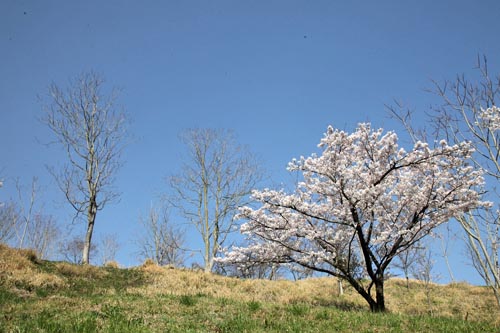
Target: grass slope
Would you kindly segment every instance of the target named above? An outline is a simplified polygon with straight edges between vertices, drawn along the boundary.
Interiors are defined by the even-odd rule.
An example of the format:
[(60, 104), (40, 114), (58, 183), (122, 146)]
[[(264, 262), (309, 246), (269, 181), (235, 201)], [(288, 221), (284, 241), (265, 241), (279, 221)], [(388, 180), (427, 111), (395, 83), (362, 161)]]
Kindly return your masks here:
[(490, 293), (486, 288), (461, 284), (431, 285), (429, 305), (424, 286), (413, 281), (408, 290), (404, 281), (396, 279), (388, 281), (386, 289), (389, 314), (371, 314), (364, 302), (351, 288), (347, 287), (343, 296), (336, 296), (336, 281), (331, 278), (309, 279), (297, 282), (285, 281), (242, 280), (187, 270), (170, 269), (150, 265), (129, 269), (107, 267), (77, 266), (62, 262), (39, 261), (33, 251), (15, 250), (0, 244), (0, 332), (375, 332), (500, 332), (500, 314)]

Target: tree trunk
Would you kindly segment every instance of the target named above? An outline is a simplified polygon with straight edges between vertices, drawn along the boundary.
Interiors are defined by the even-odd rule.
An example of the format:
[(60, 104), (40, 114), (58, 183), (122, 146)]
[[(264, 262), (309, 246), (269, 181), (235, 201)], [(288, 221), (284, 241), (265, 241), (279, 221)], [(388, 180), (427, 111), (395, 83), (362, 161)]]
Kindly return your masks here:
[(87, 232), (86, 232), (84, 244), (82, 256), (82, 264), (87, 266), (90, 262), (90, 254), (91, 242), (97, 209), (94, 204), (91, 203), (88, 210), (88, 219)]
[[(204, 271), (207, 272), (211, 272), (213, 263), (211, 259), (211, 241), (210, 236), (211, 232), (210, 228), (209, 205), (209, 192), (208, 194), (209, 188), (208, 181), (206, 178), (205, 173), (203, 173), (203, 207), (204, 229), (205, 235), (204, 240), (205, 246)], [(204, 166), (204, 161), (203, 164)]]
[(375, 292), (376, 294), (374, 299), (370, 292), (365, 289), (358, 283), (354, 280), (348, 280), (349, 282), (362, 297), (366, 300), (369, 305), (372, 312), (385, 312), (386, 310), (385, 304), (384, 289), (384, 281), (383, 277), (378, 277), (373, 282), (375, 286)]
[(379, 303), (379, 289), (375, 280), (374, 282), (377, 291), (375, 300), (368, 289), (368, 291), (355, 279), (347, 275), (346, 278), (349, 283), (365, 300), (369, 305), (372, 312), (385, 312), (385, 307), (383, 293), (383, 278), (382, 283), (381, 297), (382, 303)]
[(385, 312), (386, 310), (385, 306), (384, 287), (384, 282), (383, 278), (384, 277), (380, 278), (375, 281), (376, 295), (376, 302), (372, 305), (371, 306), (371, 311), (374, 312)]

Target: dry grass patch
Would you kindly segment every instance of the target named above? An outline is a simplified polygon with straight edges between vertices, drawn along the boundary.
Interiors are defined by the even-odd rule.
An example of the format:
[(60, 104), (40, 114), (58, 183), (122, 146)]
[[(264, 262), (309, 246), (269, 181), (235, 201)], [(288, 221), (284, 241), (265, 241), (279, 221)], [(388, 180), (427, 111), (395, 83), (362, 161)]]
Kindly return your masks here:
[[(128, 288), (128, 292), (147, 296), (164, 295), (205, 295), (225, 299), (233, 299), (245, 302), (255, 302), (287, 304), (306, 304), (310, 305), (331, 306), (347, 310), (358, 309), (366, 310), (368, 306), (352, 287), (344, 283), (344, 295), (338, 296), (338, 281), (334, 278), (329, 277), (321, 278), (312, 278), (298, 281), (280, 280), (276, 281), (262, 280), (249, 280), (225, 277), (198, 271), (185, 270), (166, 268), (153, 265), (148, 265), (137, 268), (148, 274), (150, 283), (142, 287)], [(485, 287), (472, 286), (465, 283), (445, 285), (431, 284), (427, 287), (424, 283), (412, 279), (407, 290), (405, 280), (396, 278), (386, 281), (386, 304), (390, 312), (404, 314), (441, 316), (466, 320), (491, 322), (500, 325), (500, 312), (496, 306), (494, 298), (490, 291)]]
[[(16, 250), (0, 245), (0, 284), (4, 299), (9, 301), (0, 311), (14, 318), (12, 322), (21, 323), (25, 315), (44, 319), (47, 313), (58, 316), (59, 322), (73, 323), (76, 317), (95, 321), (98, 328), (113, 322), (139, 322), (148, 327), (154, 326), (159, 333), (177, 325), (192, 323), (213, 326), (216, 332), (221, 327), (233, 327), (237, 325), (244, 330), (252, 331), (252, 327), (265, 328), (264, 322), (272, 323), (278, 321), (283, 326), (275, 327), (275, 331), (286, 331), (285, 326), (292, 323), (290, 318), (305, 321), (298, 326), (302, 329), (314, 321), (325, 322), (326, 327), (335, 320), (340, 332), (357, 320), (353, 327), (360, 328), (373, 323), (371, 319), (364, 323), (369, 310), (368, 306), (352, 287), (344, 283), (344, 295), (338, 296), (338, 281), (332, 277), (313, 278), (298, 281), (280, 280), (276, 281), (236, 279), (193, 270), (162, 267), (148, 261), (139, 267), (128, 269), (74, 265), (62, 262), (39, 261), (28, 251)], [(477, 287), (462, 283), (446, 285), (430, 284), (428, 290), (426, 285), (417, 281), (411, 281), (408, 289), (404, 279), (389, 279), (385, 285), (387, 309), (394, 314), (372, 317), (380, 321), (379, 326), (384, 328), (403, 325), (403, 331), (415, 331), (414, 326), (424, 318), (430, 326), (439, 317), (448, 317), (466, 321), (488, 322), (500, 327), (500, 314), (490, 290), (484, 287)], [(362, 311), (337, 311), (340, 309)], [(430, 304), (426, 297), (429, 290)]]
[(108, 273), (108, 272), (97, 267), (89, 265), (78, 265), (72, 264), (65, 262), (61, 262), (56, 264), (56, 268), (59, 273), (65, 276), (70, 277), (78, 277), (92, 279), (96, 279), (105, 277)]
[(402, 313), (414, 315), (429, 315), (463, 319), (463, 320), (486, 321), (500, 325), (500, 311), (496, 305), (494, 297), (491, 291), (487, 287), (475, 286), (470, 285), (464, 282), (445, 285), (436, 284), (432, 283), (427, 286), (422, 282), (415, 280), (411, 280), (408, 288), (406, 288), (406, 281), (402, 279), (394, 279), (389, 280), (386, 284), (386, 300), (389, 310), (394, 313)]
[(356, 295), (352, 295), (348, 293), (341, 298), (337, 298), (337, 280), (333, 278), (317, 278), (298, 281), (280, 280), (276, 281), (262, 280), (241, 279), (226, 277), (200, 271), (167, 268), (154, 265), (143, 265), (137, 269), (150, 274), (150, 283), (142, 287), (129, 288), (127, 292), (151, 296), (159, 294), (176, 295), (197, 295), (202, 294), (218, 298), (230, 298), (245, 301), (275, 302), (283, 304), (307, 303), (313, 305), (338, 305), (342, 303), (353, 303), (355, 307), (362, 307), (363, 301)]
[(34, 264), (37, 259), (36, 252), (32, 250), (18, 249), (14, 249), (7, 246), (3, 244), (0, 244), (0, 270), (4, 272), (10, 272), (22, 270), (31, 270), (35, 266)]
[(31, 286), (38, 288), (47, 288), (51, 289), (60, 288), (66, 286), (66, 282), (62, 278), (58, 276), (53, 274), (43, 273), (38, 273), (33, 275), (33, 277), (29, 279)]
[(116, 261), (111, 260), (113, 261), (108, 261), (104, 263), (104, 267), (111, 268), (120, 268), (120, 264)]
[(0, 243), (0, 281), (7, 286), (13, 288), (12, 290), (16, 291), (24, 296), (26, 291), (30, 292), (37, 288), (56, 288), (65, 286), (66, 284), (65, 280), (57, 275), (45, 273), (40, 271), (37, 266), (37, 261), (36, 252), (32, 250), (26, 250), (12, 249)]

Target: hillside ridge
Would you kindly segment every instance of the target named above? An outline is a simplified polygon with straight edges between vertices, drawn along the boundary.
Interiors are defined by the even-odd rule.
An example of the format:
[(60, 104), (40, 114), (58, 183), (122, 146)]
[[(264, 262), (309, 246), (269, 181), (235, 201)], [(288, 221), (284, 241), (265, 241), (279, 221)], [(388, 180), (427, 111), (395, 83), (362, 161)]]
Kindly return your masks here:
[[(57, 313), (57, 323), (64, 326), (76, 320), (72, 316), (84, 316), (76, 321), (90, 322), (102, 331), (109, 329), (110, 309), (115, 309), (120, 315), (113, 319), (122, 324), (133, 325), (156, 332), (172, 326), (172, 320), (180, 327), (191, 321), (197, 322), (193, 332), (218, 331), (215, 327), (222, 327), (218, 324), (243, 312), (233, 312), (242, 307), (247, 316), (241, 319), (246, 331), (253, 332), (252, 325), (269, 325), (269, 320), (277, 320), (280, 325), (291, 324), (290, 320), (280, 321), (290, 315), (294, 318), (306, 317), (305, 322), (313, 321), (319, 325), (328, 324), (328, 318), (340, 316), (359, 317), (361, 327), (367, 328), (374, 319), (391, 316), (400, 324), (402, 331), (408, 331), (407, 323), (425, 317), (424, 323), (435, 318), (476, 329), (476, 325), (498, 329), (500, 325), (499, 313), (492, 295), (486, 287), (472, 286), (466, 283), (457, 283), (445, 285), (433, 284), (427, 286), (422, 282), (411, 280), (407, 289), (405, 280), (397, 278), (388, 279), (386, 290), (389, 313), (378, 317), (370, 313), (363, 299), (349, 286), (344, 287), (344, 296), (337, 295), (337, 280), (329, 277), (311, 278), (297, 281), (283, 280), (270, 281), (232, 278), (194, 270), (169, 267), (160, 267), (151, 263), (131, 268), (100, 267), (75, 265), (64, 262), (38, 260), (34, 251), (14, 249), (0, 244), (0, 313), (6, 314), (0, 318), (1, 327), (14, 328), (28, 318), (35, 322), (48, 313)], [(204, 319), (200, 324), (196, 309), (210, 312), (214, 316)]]

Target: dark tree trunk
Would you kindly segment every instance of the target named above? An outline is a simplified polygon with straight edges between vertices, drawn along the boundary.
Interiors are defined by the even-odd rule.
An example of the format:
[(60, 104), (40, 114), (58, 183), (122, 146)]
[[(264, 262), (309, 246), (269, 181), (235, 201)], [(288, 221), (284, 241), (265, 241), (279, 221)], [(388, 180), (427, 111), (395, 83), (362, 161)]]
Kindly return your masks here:
[(384, 287), (384, 282), (383, 277), (379, 279), (378, 278), (376, 282), (375, 280), (376, 296), (376, 302), (372, 308), (371, 307), (372, 312), (385, 312), (386, 310), (385, 306)]
[(375, 300), (369, 291), (366, 290), (357, 280), (347, 277), (347, 280), (350, 284), (365, 300), (369, 305), (372, 312), (385, 312), (386, 310), (385, 306), (384, 289), (384, 281), (383, 276), (377, 278), (374, 283), (376, 290)]

